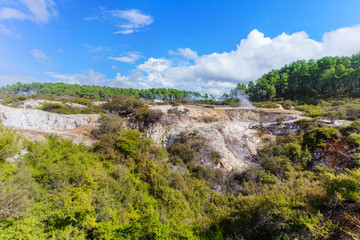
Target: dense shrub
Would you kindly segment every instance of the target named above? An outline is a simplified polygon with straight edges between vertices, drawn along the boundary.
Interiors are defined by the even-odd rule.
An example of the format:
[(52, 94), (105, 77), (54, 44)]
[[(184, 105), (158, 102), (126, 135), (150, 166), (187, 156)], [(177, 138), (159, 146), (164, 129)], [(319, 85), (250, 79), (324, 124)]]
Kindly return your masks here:
[(122, 118), (117, 115), (111, 114), (106, 114), (108, 115), (103, 115), (98, 121), (99, 125), (98, 128), (97, 128), (92, 131), (92, 135), (96, 138), (98, 138), (103, 134), (114, 134), (118, 131), (119, 131), (123, 128), (125, 124)]
[(251, 103), (256, 107), (263, 108), (278, 108), (278, 105), (274, 102), (269, 101), (267, 102), (255, 102)]
[(116, 152), (113, 156), (124, 155), (121, 161), (113, 161), (111, 155), (104, 155), (101, 144), (95, 149), (52, 137), (43, 143), (30, 143), (27, 148), (28, 153), (23, 156), (23, 161), (15, 164), (4, 162), (0, 164), (0, 183), (1, 187), (0, 206), (0, 238), (5, 239), (124, 239), (199, 239), (199, 234), (207, 230), (207, 226), (225, 212), (214, 201), (223, 198), (207, 188), (203, 179), (198, 179), (186, 173), (186, 177), (171, 169), (170, 165), (166, 160), (166, 151), (156, 145), (136, 130), (119, 130), (116, 135), (108, 133), (100, 136), (108, 136), (106, 152), (111, 148)]
[(139, 99), (133, 98), (128, 98), (124, 99), (113, 99), (102, 105), (103, 110), (105, 113), (109, 113), (116, 114), (120, 116), (125, 117), (133, 113), (136, 109), (145, 107), (146, 105), (144, 102)]
[(0, 123), (0, 162), (4, 161), (18, 153), (20, 150), (20, 140), (19, 136), (16, 135), (15, 131), (3, 126)]
[(313, 119), (308, 119), (304, 118), (296, 121), (296, 122), (299, 126), (301, 131), (305, 131), (305, 132), (312, 129), (321, 127), (323, 126), (322, 124), (317, 121), (319, 120)]
[[(169, 147), (168, 151), (171, 154), (182, 160), (182, 162), (186, 164), (194, 160), (196, 156), (196, 152), (193, 149), (190, 143), (180, 143), (176, 141)], [(176, 162), (179, 162), (179, 160), (176, 160)]]
[(308, 150), (303, 148), (299, 140), (294, 136), (289, 136), (278, 139), (276, 143), (272, 145), (265, 147), (259, 151), (259, 162), (264, 169), (269, 172), (281, 178), (285, 177), (285, 173), (294, 170), (294, 166), (299, 167), (303, 169), (309, 167), (312, 161), (311, 155)]
[(160, 120), (163, 115), (163, 112), (160, 110), (153, 110), (146, 107), (142, 107), (135, 110), (133, 115), (132, 117), (132, 121), (137, 125), (138, 129), (143, 130), (147, 129), (150, 126), (154, 124)]
[(347, 135), (351, 133), (355, 133), (360, 134), (360, 120), (358, 120), (351, 123), (351, 124), (346, 126), (340, 130), (342, 134)]
[[(206, 139), (197, 132), (181, 133), (169, 147), (169, 153), (137, 130), (124, 130), (121, 116), (109, 115), (100, 119), (100, 126), (96, 137), (100, 141), (93, 147), (74, 144), (70, 141), (49, 137), (46, 142), (30, 143), (20, 140), (14, 132), (2, 127), (0, 135), (0, 239), (7, 239), (350, 239), (360, 232), (358, 226), (349, 221), (357, 218), (360, 207), (360, 173), (356, 166), (351, 169), (335, 169), (321, 165), (313, 166), (312, 154), (327, 143), (346, 142), (354, 159), (358, 162), (357, 137), (357, 122), (347, 128), (345, 138), (334, 128), (319, 127), (316, 121), (301, 121), (305, 129), (297, 134), (278, 138), (276, 142), (268, 145), (258, 151), (258, 161), (243, 173), (225, 172), (218, 168), (221, 155), (206, 144)], [(19, 153), (22, 147), (28, 152), (10, 163), (4, 160)], [(346, 139), (354, 143), (349, 145)]]
[(51, 112), (63, 114), (87, 114), (100, 113), (100, 108), (91, 104), (87, 105), (89, 106), (80, 107), (72, 106), (68, 104), (64, 103), (43, 103), (41, 107), (40, 108), (41, 110)]
[(317, 128), (309, 131), (304, 134), (303, 141), (304, 146), (305, 146), (310, 150), (316, 150), (316, 149), (324, 147), (326, 142), (332, 139), (337, 139), (341, 137), (341, 134), (337, 129), (333, 128), (328, 128), (322, 127), (324, 128)]
[(286, 118), (284, 117), (280, 117), (275, 120), (279, 126), (280, 125), (285, 121), (286, 121)]
[(189, 109), (185, 108), (182, 110), (181, 111), (178, 107), (175, 107), (168, 109), (167, 112), (169, 115), (174, 115), (179, 117), (183, 115), (186, 115), (189, 111)]
[[(217, 165), (221, 157), (220, 153), (219, 153), (206, 144), (205, 138), (196, 132), (186, 133), (182, 132), (174, 141), (168, 148), (169, 153), (173, 156), (177, 156), (181, 159), (183, 163), (187, 164), (193, 161), (198, 161), (210, 163)], [(174, 162), (179, 162), (178, 160)]]

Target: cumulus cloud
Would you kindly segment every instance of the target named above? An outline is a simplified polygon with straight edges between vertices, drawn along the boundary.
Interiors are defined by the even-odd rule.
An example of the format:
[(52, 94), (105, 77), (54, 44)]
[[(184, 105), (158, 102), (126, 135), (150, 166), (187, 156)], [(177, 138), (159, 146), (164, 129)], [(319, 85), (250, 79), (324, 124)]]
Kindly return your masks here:
[(31, 55), (32, 53), (33, 57), (39, 60), (50, 60), (50, 59), (42, 50), (38, 49), (35, 49), (31, 50)]
[(338, 29), (324, 34), (321, 41), (316, 41), (312, 39), (304, 32), (299, 32), (291, 34), (284, 33), (274, 38), (265, 37), (264, 34), (255, 29), (249, 33), (246, 39), (241, 40), (239, 45), (233, 51), (221, 53), (214, 53), (198, 56), (196, 52), (188, 48), (181, 48), (176, 51), (168, 51), (172, 55), (182, 56), (187, 59), (193, 59), (194, 63), (189, 65), (183, 66), (175, 64), (171, 59), (159, 58), (150, 58), (143, 63), (137, 66), (133, 73), (127, 76), (119, 75), (111, 81), (111, 85), (120, 87), (124, 86), (135, 85), (145, 88), (154, 87), (170, 87), (211, 93), (217, 95), (227, 92), (238, 83), (245, 83), (256, 80), (262, 75), (273, 69), (277, 69), (296, 60), (305, 59), (318, 59), (325, 56), (350, 56), (360, 51), (360, 26), (355, 26)]
[[(350, 56), (360, 52), (360, 25), (338, 29), (324, 34), (321, 41), (312, 40), (305, 32), (298, 32), (291, 34), (283, 33), (273, 38), (266, 37), (263, 33), (255, 29), (232, 50), (228, 52), (199, 55), (193, 50), (189, 48), (180, 48), (175, 51), (170, 51), (169, 54), (177, 58), (149, 58), (132, 70), (130, 74), (118, 73), (112, 78), (106, 78), (103, 74), (90, 70), (82, 74), (63, 74), (49, 73), (53, 78), (67, 83), (103, 85), (126, 88), (175, 88), (219, 95), (228, 92), (239, 83), (247, 83), (251, 80), (254, 81), (272, 69), (277, 69), (296, 60), (305, 59), (318, 59), (325, 56)], [(193, 61), (186, 65), (177, 63), (178, 57)], [(130, 59), (119, 59), (121, 61), (130, 62)], [(113, 60), (118, 59), (113, 56)]]
[(57, 73), (49, 72), (47, 74), (57, 80), (70, 84), (91, 85), (104, 85), (105, 75), (101, 74), (102, 73), (95, 72), (91, 69), (89, 69), (83, 74), (61, 74)]
[(118, 57), (108, 57), (108, 59), (109, 59), (121, 62), (129, 63), (133, 63), (137, 60), (143, 57), (139, 54), (135, 52), (131, 52), (129, 53), (128, 53), (122, 56)]
[(141, 11), (137, 9), (123, 10), (106, 10), (105, 8), (101, 8), (100, 14), (92, 17), (85, 18), (84, 20), (90, 21), (97, 20), (105, 22), (109, 22), (115, 25), (119, 29), (112, 33), (116, 34), (128, 34), (136, 32), (153, 23), (154, 19), (151, 15), (145, 14), (141, 12)]

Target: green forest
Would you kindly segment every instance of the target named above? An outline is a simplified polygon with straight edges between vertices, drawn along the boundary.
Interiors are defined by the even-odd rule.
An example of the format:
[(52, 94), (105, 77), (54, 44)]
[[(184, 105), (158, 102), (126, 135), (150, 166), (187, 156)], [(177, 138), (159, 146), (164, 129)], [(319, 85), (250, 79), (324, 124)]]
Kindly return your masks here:
[(265, 74), (254, 82), (250, 81), (248, 85), (240, 84), (229, 94), (226, 94), (222, 97), (229, 98), (234, 93), (239, 90), (247, 94), (252, 101), (283, 100), (289, 99), (292, 100), (303, 100), (309, 98), (316, 99), (323, 98), (344, 96), (353, 97), (360, 97), (360, 53), (349, 57), (325, 57), (318, 60), (300, 60), (285, 66), (278, 70), (273, 70)]
[(199, 93), (195, 92), (181, 90), (160, 88), (144, 89), (122, 88), (116, 88), (91, 85), (83, 85), (59, 83), (32, 83), (26, 84), (19, 83), (11, 85), (3, 86), (0, 90), (4, 92), (32, 95), (33, 94), (40, 94), (68, 97), (74, 97), (94, 99), (98, 100), (103, 99), (107, 99), (115, 97), (140, 97), (146, 99), (173, 100), (177, 101), (184, 100), (190, 100), (202, 98), (210, 98), (207, 94), (203, 96)]

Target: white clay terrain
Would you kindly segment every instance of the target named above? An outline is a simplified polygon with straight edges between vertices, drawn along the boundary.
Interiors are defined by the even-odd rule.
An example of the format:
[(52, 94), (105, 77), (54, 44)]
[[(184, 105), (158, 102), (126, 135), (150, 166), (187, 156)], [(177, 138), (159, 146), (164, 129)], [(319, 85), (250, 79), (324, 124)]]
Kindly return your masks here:
[[(259, 125), (272, 126), (273, 123), (275, 131), (281, 132), (284, 128), (278, 129), (279, 125), (274, 125), (275, 119), (283, 115), (287, 121), (282, 125), (286, 127), (285, 131), (292, 131), (290, 124), (300, 117), (296, 111), (276, 110), (269, 110), (265, 111), (260, 109), (220, 107), (206, 107), (194, 105), (187, 105), (176, 107), (169, 105), (152, 105), (151, 109), (159, 109), (165, 113), (160, 121), (147, 129), (147, 135), (151, 138), (159, 145), (167, 148), (181, 132), (189, 133), (195, 131), (200, 135), (204, 137), (204, 141), (213, 149), (220, 153), (221, 157), (220, 163), (216, 167), (223, 168), (228, 171), (234, 170), (239, 171), (243, 170), (248, 164), (252, 162), (257, 153), (256, 149), (262, 146), (264, 141), (264, 136), (258, 134)], [(18, 130), (28, 139), (34, 141), (45, 140), (44, 135), (57, 134), (71, 139), (75, 142), (81, 142), (87, 144), (94, 143), (86, 136), (95, 128), (100, 115), (98, 114), (81, 114), (69, 115), (52, 113), (30, 108), (25, 106), (31, 105), (32, 107), (37, 106), (38, 102), (34, 101), (30, 101), (22, 105), (22, 108), (16, 108), (0, 105), (0, 119), (5, 126), (12, 127)], [(178, 115), (167, 114), (167, 111), (172, 108), (181, 111), (188, 109), (186, 113)], [(202, 164), (208, 164), (206, 157), (202, 159)]]

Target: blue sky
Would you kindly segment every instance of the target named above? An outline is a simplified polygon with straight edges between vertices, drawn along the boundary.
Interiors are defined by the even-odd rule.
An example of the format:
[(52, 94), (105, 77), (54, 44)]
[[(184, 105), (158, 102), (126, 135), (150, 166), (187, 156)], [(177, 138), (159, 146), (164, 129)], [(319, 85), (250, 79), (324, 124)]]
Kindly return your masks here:
[(360, 51), (360, 1), (356, 0), (332, 1), (333, 0), (301, 1), (265, 1), (165, 0), (142, 1), (134, 0), (87, 0), (0, 0), (0, 86), (17, 82), (48, 81), (58, 81), (81, 84), (95, 84), (119, 87), (147, 88), (160, 87), (184, 89), (220, 95), (232, 88), (239, 82), (246, 83), (259, 77), (270, 70), (300, 59), (320, 58), (324, 56), (350, 56)]

